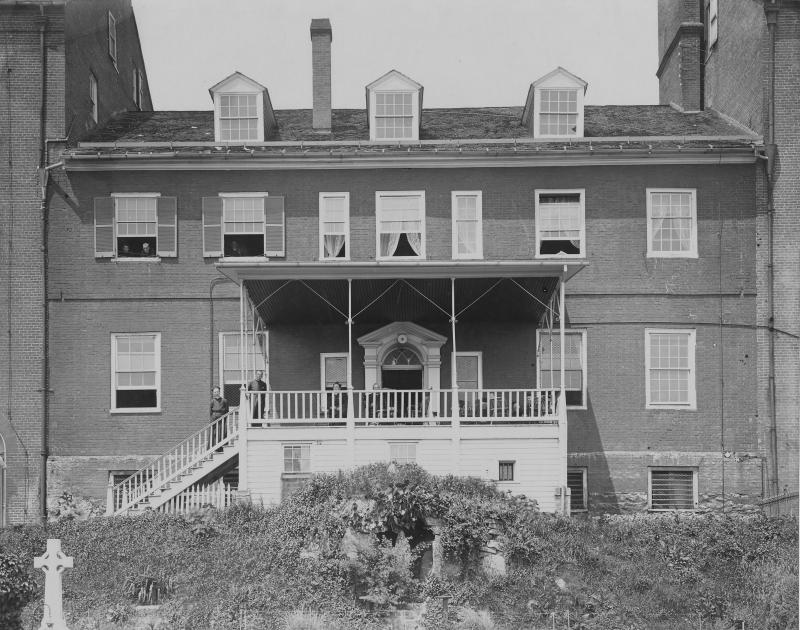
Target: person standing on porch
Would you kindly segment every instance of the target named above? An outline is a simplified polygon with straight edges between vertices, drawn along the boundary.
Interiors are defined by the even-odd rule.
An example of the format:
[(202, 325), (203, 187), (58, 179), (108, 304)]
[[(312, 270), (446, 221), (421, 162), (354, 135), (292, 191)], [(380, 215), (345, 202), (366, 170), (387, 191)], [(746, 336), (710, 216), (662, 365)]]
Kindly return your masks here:
[(252, 395), (252, 418), (264, 419), (265, 415), (267, 385), (263, 379), (264, 371), (258, 370), (255, 374), (255, 378), (248, 383), (248, 391), (263, 392)]
[[(220, 418), (229, 412), (229, 406), (228, 402), (221, 394), (220, 388), (215, 386), (212, 390), (212, 396), (210, 404), (210, 421), (213, 423)], [(227, 437), (227, 423), (223, 422), (215, 426), (212, 430), (212, 438), (215, 444), (219, 443)]]

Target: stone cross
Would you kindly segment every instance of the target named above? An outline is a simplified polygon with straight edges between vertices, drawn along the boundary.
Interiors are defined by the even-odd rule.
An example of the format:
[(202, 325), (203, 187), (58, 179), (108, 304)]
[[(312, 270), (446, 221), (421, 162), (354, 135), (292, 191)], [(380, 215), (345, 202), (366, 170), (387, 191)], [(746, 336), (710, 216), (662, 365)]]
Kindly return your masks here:
[(68, 630), (63, 614), (62, 599), (62, 574), (65, 569), (73, 567), (73, 558), (67, 556), (61, 551), (61, 539), (48, 539), (46, 552), (42, 556), (34, 558), (34, 568), (41, 568), (45, 573), (44, 611), (40, 630)]

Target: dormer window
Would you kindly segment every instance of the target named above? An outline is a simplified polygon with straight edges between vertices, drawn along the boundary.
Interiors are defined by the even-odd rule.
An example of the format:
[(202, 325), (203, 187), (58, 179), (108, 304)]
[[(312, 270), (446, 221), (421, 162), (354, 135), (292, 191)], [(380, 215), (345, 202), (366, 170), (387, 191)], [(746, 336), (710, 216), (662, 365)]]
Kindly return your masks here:
[(370, 134), (370, 140), (419, 140), (420, 116), (422, 104), (422, 86), (396, 70), (392, 70), (366, 87)]
[(578, 77), (560, 67), (531, 84), (522, 119), (534, 137), (556, 138), (583, 137), (583, 111), (584, 99), (587, 83)]
[(240, 73), (235, 72), (209, 90), (214, 103), (215, 141), (235, 143), (263, 142), (275, 126), (275, 119), (267, 88)]

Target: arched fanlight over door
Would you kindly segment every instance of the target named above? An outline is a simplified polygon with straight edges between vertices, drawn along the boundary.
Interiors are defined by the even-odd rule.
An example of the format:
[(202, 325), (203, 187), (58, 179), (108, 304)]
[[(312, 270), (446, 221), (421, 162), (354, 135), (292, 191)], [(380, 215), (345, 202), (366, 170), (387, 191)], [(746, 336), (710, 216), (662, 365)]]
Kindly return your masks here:
[(383, 369), (408, 370), (422, 370), (422, 365), (420, 359), (416, 353), (410, 348), (406, 346), (398, 346), (388, 352), (384, 358), (382, 365)]

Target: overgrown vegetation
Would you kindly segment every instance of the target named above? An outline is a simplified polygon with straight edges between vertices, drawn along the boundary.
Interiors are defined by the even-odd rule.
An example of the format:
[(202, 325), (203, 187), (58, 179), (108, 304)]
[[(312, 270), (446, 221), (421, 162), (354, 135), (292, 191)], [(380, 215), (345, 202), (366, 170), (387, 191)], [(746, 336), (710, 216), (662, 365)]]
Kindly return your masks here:
[[(594, 519), (569, 519), (538, 513), (533, 502), (513, 498), (476, 479), (432, 477), (418, 467), (373, 465), (346, 474), (317, 476), (277, 507), (246, 505), (182, 516), (152, 513), (130, 518), (63, 519), (48, 526), (13, 527), (0, 531), (0, 552), (17, 554), (25, 571), (41, 585), (42, 573), (32, 570), (32, 558), (43, 553), (46, 537), (61, 538), (64, 552), (74, 557), (75, 568), (64, 573), (65, 609), (72, 630), (128, 628), (135, 603), (157, 590), (164, 629), (323, 628), (368, 630), (386, 627), (386, 610), (425, 602), (424, 622), (429, 629), (465, 628), (607, 630), (729, 628), (733, 619), (745, 620), (747, 629), (784, 630), (798, 627), (798, 539), (796, 521), (714, 515), (617, 516)], [(423, 580), (414, 579), (414, 568), (430, 544), (425, 534), (435, 521), (449, 570)], [(480, 549), (493, 538), (503, 545), (508, 567), (506, 575), (487, 576), (479, 566)], [(25, 627), (38, 624), (39, 597), (25, 610)]]

